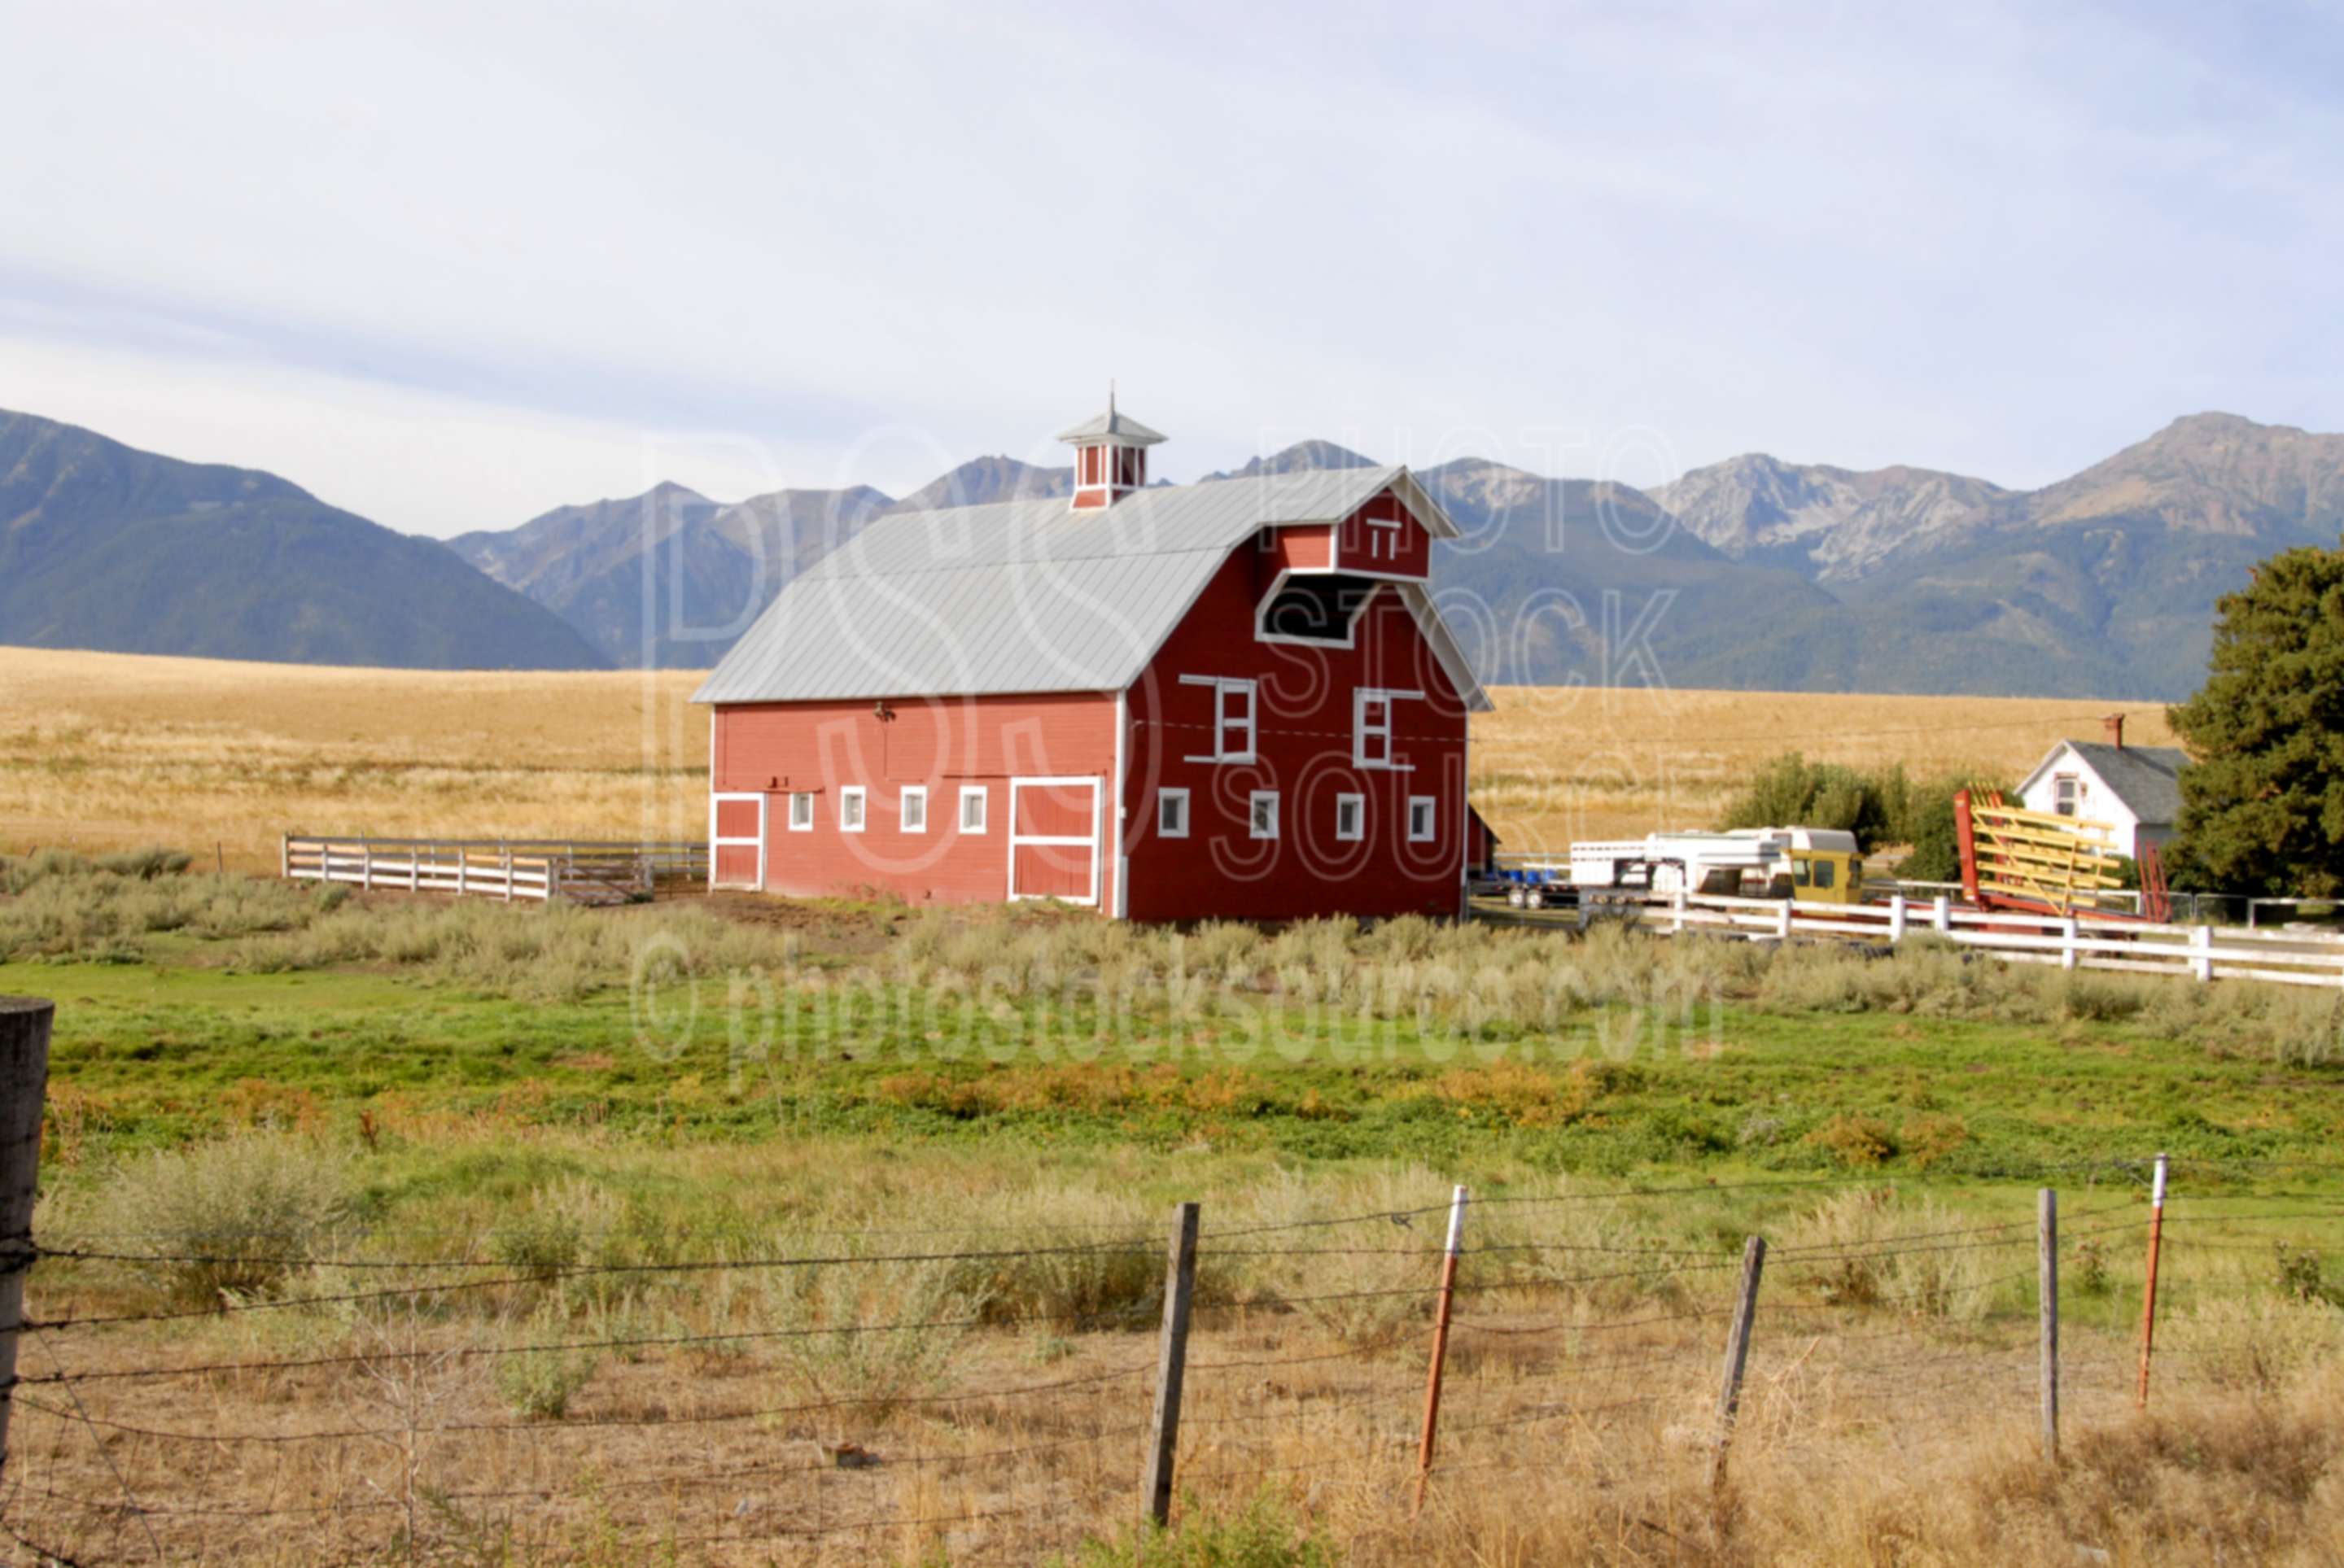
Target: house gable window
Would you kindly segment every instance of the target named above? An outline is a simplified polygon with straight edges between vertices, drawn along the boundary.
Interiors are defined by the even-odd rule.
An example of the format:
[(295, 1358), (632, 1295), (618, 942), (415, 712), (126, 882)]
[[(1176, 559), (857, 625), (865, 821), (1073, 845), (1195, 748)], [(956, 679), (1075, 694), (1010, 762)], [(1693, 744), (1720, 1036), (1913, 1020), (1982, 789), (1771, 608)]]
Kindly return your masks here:
[(1393, 747), (1393, 722), (1395, 703), (1407, 700), (1421, 700), (1422, 692), (1359, 687), (1355, 690), (1353, 707), (1353, 765), (1364, 769), (1409, 770), (1408, 765), (1396, 761)]
[(2057, 815), (2073, 816), (2077, 815), (2080, 792), (2080, 781), (2076, 775), (2071, 774), (2056, 775), (2053, 782), (2054, 809)]
[(1203, 754), (1191, 754), (1184, 759), (1194, 762), (1249, 763), (1256, 759), (1256, 713), (1257, 682), (1249, 678), (1184, 675), (1180, 678), (1181, 685), (1207, 687), (1212, 689), (1211, 750)]

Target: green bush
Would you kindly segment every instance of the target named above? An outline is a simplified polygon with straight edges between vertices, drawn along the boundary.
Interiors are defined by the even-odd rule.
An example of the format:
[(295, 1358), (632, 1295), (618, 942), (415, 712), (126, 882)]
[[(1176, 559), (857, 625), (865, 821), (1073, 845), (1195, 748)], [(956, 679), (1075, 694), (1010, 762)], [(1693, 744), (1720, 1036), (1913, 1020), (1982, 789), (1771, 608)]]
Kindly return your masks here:
[(1955, 792), (1966, 787), (1975, 793), (2010, 789), (2003, 782), (1951, 772), (1916, 781), (1901, 764), (1867, 771), (1839, 763), (1808, 762), (1801, 753), (1791, 751), (1762, 766), (1747, 788), (1728, 805), (1721, 825), (1726, 828), (1802, 826), (1853, 830), (1864, 853), (1883, 845), (1905, 844), (1915, 849), (1902, 873), (1909, 879), (1949, 881), (1959, 877), (1952, 802)]
[(1337, 1561), (1333, 1550), (1296, 1520), (1282, 1503), (1266, 1493), (1232, 1515), (1186, 1519), (1175, 1529), (1137, 1526), (1114, 1540), (1086, 1543), (1071, 1559), (1056, 1559), (1058, 1568), (1333, 1568)]
[[(504, 1355), (498, 1359), (495, 1379), (500, 1394), (514, 1416), (528, 1421), (555, 1421), (564, 1416), (578, 1393), (590, 1382), (597, 1369), (597, 1358), (589, 1352), (546, 1348), (530, 1348)], [(548, 1339), (558, 1339), (565, 1325), (548, 1319), (540, 1319), (541, 1331)]]
[(350, 1181), (340, 1158), (298, 1136), (241, 1135), (181, 1150), (147, 1154), (122, 1165), (101, 1185), (87, 1213), (92, 1250), (142, 1255), (154, 1261), (126, 1264), (129, 1272), (175, 1301), (196, 1305), (265, 1293), (319, 1253), (327, 1238), (349, 1217)]

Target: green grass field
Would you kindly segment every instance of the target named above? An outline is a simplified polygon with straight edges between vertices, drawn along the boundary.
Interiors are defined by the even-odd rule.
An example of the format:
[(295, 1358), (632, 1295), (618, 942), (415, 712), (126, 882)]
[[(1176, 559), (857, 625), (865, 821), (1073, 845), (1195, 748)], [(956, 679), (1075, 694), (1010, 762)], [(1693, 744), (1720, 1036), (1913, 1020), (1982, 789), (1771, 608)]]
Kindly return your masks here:
[[(2325, 1538), (2334, 1508), (2267, 1463), (2327, 1442), (2344, 1331), (2344, 1060), (2325, 993), (2008, 967), (1918, 942), (1884, 958), (1601, 929), (1590, 936), (1414, 921), (1160, 932), (1031, 909), (923, 914), (899, 906), (686, 900), (612, 911), (447, 904), (51, 855), (0, 863), (0, 990), (56, 1000), (33, 1312), (83, 1327), (38, 1336), (99, 1418), (196, 1434), (450, 1417), (427, 1465), (399, 1479), (367, 1445), (303, 1445), (290, 1473), (263, 1446), (216, 1474), (162, 1441), (107, 1459), (67, 1415), (25, 1412), (41, 1486), (73, 1499), (135, 1484), (171, 1553), (288, 1563), (400, 1549), (371, 1526), (385, 1495), (442, 1499), (424, 1544), (502, 1541), (483, 1561), (619, 1563), (684, 1532), (743, 1528), (694, 1478), (850, 1434), (891, 1453), (970, 1453), (945, 1493), (911, 1463), (829, 1502), (785, 1500), (851, 1483), (793, 1478), (758, 1494), (787, 1528), (837, 1523), (836, 1507), (942, 1518), (1017, 1505), (1063, 1523), (1062, 1533), (840, 1538), (819, 1561), (1026, 1561), (1120, 1528), (1131, 1390), (1113, 1382), (1148, 1359), (1169, 1206), (1199, 1199), (1212, 1241), (1198, 1284), (1205, 1362), (1195, 1519), (1230, 1514), (1297, 1452), (1358, 1486), (1331, 1515), (1304, 1486), (1270, 1492), (1355, 1561), (1551, 1561), (1642, 1518), (1699, 1532), (1709, 1506), (1673, 1432), (1713, 1399), (1716, 1315), (1750, 1233), (1776, 1246), (1753, 1393), (1753, 1505), (1713, 1562), (1880, 1560), (1881, 1542), (1925, 1539), (1936, 1561), (2013, 1560), (2082, 1506), (2151, 1560), (2199, 1528), (2202, 1508), (2143, 1514), (2126, 1498), (2218, 1451), (2234, 1546)], [(1472, 1188), (1456, 1480), (1426, 1540), (1392, 1534), (1383, 1426), (1349, 1412), (1369, 1391), (1404, 1408), (1421, 1392), (1420, 1322), (1450, 1182)], [(2056, 1492), (2010, 1502), (2031, 1382), (2037, 1186), (2059, 1189), (2073, 1394), (2107, 1440)], [(2176, 1438), (2123, 1427), (2142, 1292), (2146, 1164), (2160, 1150), (2177, 1162), (2160, 1316)], [(1470, 1479), (1516, 1461), (1510, 1423), (1549, 1421), (1558, 1390), (1603, 1411), (1539, 1502)], [(889, 1402), (1064, 1379), (1071, 1392), (969, 1420)], [(1926, 1469), (1880, 1439), (1867, 1410), (1919, 1397), (1944, 1441)], [(849, 1423), (749, 1418), (840, 1392), (875, 1402)], [(33, 1521), (82, 1551), (103, 1552), (103, 1520), (65, 1508)], [(1031, 1442), (1065, 1461), (989, 1479), (973, 1456)], [(1791, 1503), (1819, 1463), (1857, 1489), (1824, 1514)], [(267, 1508), (292, 1495), (329, 1513), (217, 1525), (204, 1506)], [(140, 1368), (251, 1362), (295, 1368), (138, 1382)], [(601, 1493), (602, 1473), (647, 1475), (675, 1493)], [(463, 1498), (529, 1495), (507, 1520)], [(1668, 1392), (1648, 1410), (1620, 1378)]]

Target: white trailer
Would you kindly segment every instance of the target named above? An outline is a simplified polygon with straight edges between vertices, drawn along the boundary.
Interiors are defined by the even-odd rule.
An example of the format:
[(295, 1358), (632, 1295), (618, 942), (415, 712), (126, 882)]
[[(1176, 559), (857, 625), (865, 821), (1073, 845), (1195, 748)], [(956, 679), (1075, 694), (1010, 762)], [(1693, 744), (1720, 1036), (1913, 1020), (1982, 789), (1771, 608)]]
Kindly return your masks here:
[(1852, 899), (1859, 897), (1862, 869), (1852, 831), (1803, 828), (1763, 828), (1723, 831), (1685, 831), (1651, 834), (1641, 839), (1573, 842), (1571, 850), (1571, 881), (1577, 888), (1590, 890), (1614, 888), (1654, 891), (1768, 896), (1779, 877), (1792, 880), (1802, 898)]

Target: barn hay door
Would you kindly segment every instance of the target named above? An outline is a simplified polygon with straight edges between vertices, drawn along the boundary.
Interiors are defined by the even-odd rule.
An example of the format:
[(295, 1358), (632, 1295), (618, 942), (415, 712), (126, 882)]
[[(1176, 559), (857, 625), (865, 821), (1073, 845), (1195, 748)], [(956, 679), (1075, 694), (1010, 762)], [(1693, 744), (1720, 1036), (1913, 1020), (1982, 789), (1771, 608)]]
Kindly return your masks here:
[(1046, 898), (1095, 906), (1099, 899), (1099, 780), (1094, 777), (1012, 779), (1010, 786), (1009, 895), (1012, 900)]

